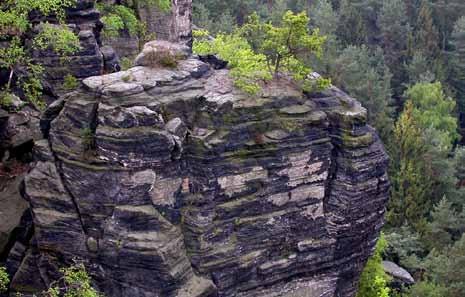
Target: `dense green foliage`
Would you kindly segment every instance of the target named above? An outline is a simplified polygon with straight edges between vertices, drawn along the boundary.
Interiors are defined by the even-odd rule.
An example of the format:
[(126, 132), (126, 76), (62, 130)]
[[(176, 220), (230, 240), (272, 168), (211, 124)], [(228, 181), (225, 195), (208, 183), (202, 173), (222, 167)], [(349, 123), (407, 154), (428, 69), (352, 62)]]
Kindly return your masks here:
[(7, 273), (6, 274), (6, 270), (4, 267), (0, 267), (0, 293), (2, 293), (6, 291), (8, 287), (9, 281), (9, 277)]
[[(83, 264), (78, 263), (62, 269), (60, 271), (62, 275), (59, 279), (51, 283), (50, 287), (46, 290), (37, 296), (52, 297), (104, 297), (94, 289), (91, 284), (91, 280)], [(7, 273), (5, 267), (0, 267), (0, 293), (6, 292), (10, 281)], [(16, 297), (20, 297), (23, 295), (16, 292)]]
[(35, 47), (42, 50), (50, 49), (62, 56), (70, 55), (78, 51), (80, 48), (79, 38), (71, 31), (67, 29), (66, 25), (52, 25), (48, 23), (44, 23), (40, 32), (33, 40)]
[(216, 53), (221, 58), (227, 61), (231, 70), (230, 74), (234, 80), (236, 86), (251, 94), (257, 93), (260, 89), (260, 81), (270, 80), (271, 76), (266, 67), (266, 57), (262, 54), (255, 53), (246, 39), (242, 37), (237, 33), (229, 35), (218, 34), (215, 39), (211, 40), (205, 39), (209, 33), (205, 31), (198, 31), (194, 33), (195, 39), (193, 49), (195, 53), (202, 54), (209, 54)]
[[(35, 28), (39, 28), (39, 33), (32, 38), (32, 42), (33, 48), (41, 50), (51, 49), (60, 56), (64, 56), (72, 54), (79, 50), (79, 39), (68, 27), (64, 25), (65, 11), (66, 8), (75, 5), (76, 0), (47, 0), (43, 1), (27, 0), (7, 0), (0, 3), (0, 40), (4, 40), (8, 42), (6, 47), (0, 48), (0, 67), (8, 69), (10, 72), (9, 79), (3, 90), (4, 94), (10, 92), (14, 75), (18, 73), (18, 86), (24, 94), (25, 98), (38, 108), (43, 108), (45, 103), (41, 100), (42, 90), (41, 78), (43, 70), (39, 62), (31, 58), (30, 49), (26, 47), (23, 41), (23, 36), (32, 30), (33, 24), (29, 22), (29, 13), (36, 11), (46, 16), (54, 15), (57, 18), (58, 24), (41, 23)], [(26, 70), (27, 75), (19, 75), (19, 69)]]
[(311, 54), (320, 56), (325, 38), (319, 34), (318, 29), (310, 31), (308, 27), (309, 19), (305, 12), (296, 14), (288, 10), (283, 16), (280, 25), (274, 25), (270, 22), (262, 22), (257, 14), (252, 14), (247, 23), (230, 34), (219, 34), (213, 40), (209, 40), (207, 31), (195, 31), (194, 52), (198, 54), (218, 54), (221, 59), (228, 61), (232, 76), (237, 86), (247, 92), (253, 94), (260, 90), (260, 83), (275, 79), (290, 77), (305, 90), (309, 90), (314, 87), (319, 87), (323, 88), (329, 84), (328, 80), (321, 79), (313, 80), (308, 77), (313, 71), (305, 62), (303, 56)]
[(79, 85), (79, 80), (75, 77), (69, 74), (64, 77), (63, 88), (66, 90), (72, 90), (76, 89)]
[(74, 265), (60, 270), (63, 275), (60, 279), (53, 283), (46, 293), (50, 297), (57, 297), (61, 296), (66, 297), (97, 297), (101, 296), (91, 285), (91, 280), (83, 264), (76, 264)]
[(118, 1), (117, 4), (111, 4), (104, 2), (97, 1), (96, 6), (102, 15), (101, 20), (104, 23), (103, 34), (106, 38), (112, 38), (119, 37), (123, 32), (127, 32), (131, 36), (138, 36), (141, 40), (141, 45), (148, 39), (153, 39), (155, 36), (148, 36), (145, 23), (140, 18), (139, 12), (142, 7), (149, 6), (154, 6), (158, 8), (162, 11), (168, 11), (171, 6), (171, 0), (129, 0), (127, 1)]
[(102, 14), (101, 20), (104, 24), (104, 28), (103, 32), (105, 36), (110, 38), (119, 36), (122, 30), (126, 30), (131, 35), (136, 35), (141, 32), (143, 26), (136, 16), (135, 12), (130, 8), (126, 6), (122, 5), (111, 5), (102, 3), (98, 3), (96, 7)]
[[(309, 30), (318, 28), (326, 37), (321, 56), (309, 55), (302, 61), (319, 73), (332, 79), (335, 84), (359, 100), (368, 108), (368, 122), (376, 127), (390, 154), (391, 164), (389, 172), (392, 185), (392, 197), (388, 208), (385, 232), (388, 243), (386, 257), (408, 269), (417, 279), (417, 284), (403, 292), (392, 291), (390, 295), (415, 296), (465, 296), (464, 290), (465, 256), (463, 234), (465, 230), (465, 152), (461, 145), (465, 142), (465, 3), (461, 0), (277, 0), (270, 1), (248, 0), (217, 1), (213, 0), (202, 0), (194, 3), (194, 22), (214, 34), (234, 32), (235, 28), (245, 24), (249, 16), (255, 13), (263, 20), (269, 21), (275, 26), (280, 23), (278, 17), (290, 9), (295, 12), (306, 10), (311, 18)], [(369, 283), (377, 285), (372, 271)], [(364, 283), (369, 278), (364, 273)]]
[(374, 253), (370, 258), (367, 263), (361, 276), (359, 284), (359, 289), (356, 297), (389, 297), (390, 290), (387, 285), (389, 278), (384, 271), (382, 265), (382, 257), (383, 253), (387, 246), (387, 243), (383, 235), (382, 235), (378, 241)]

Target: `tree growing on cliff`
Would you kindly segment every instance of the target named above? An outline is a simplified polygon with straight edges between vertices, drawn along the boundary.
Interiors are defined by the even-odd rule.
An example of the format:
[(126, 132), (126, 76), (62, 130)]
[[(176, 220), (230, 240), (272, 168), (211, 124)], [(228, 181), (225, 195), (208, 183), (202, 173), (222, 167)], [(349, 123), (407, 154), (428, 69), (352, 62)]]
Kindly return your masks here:
[[(79, 263), (76, 263), (68, 267), (60, 270), (62, 275), (59, 279), (51, 283), (50, 287), (38, 295), (45, 297), (57, 297), (61, 296), (66, 297), (103, 297), (103, 295), (99, 293), (92, 287), (90, 278), (83, 264)], [(0, 266), (0, 293), (3, 293), (7, 291), (10, 280), (5, 268)], [(24, 296), (18, 292), (15, 296), (19, 297)]]
[(155, 38), (147, 34), (147, 24), (141, 20), (140, 11), (143, 7), (155, 7), (164, 12), (168, 11), (171, 6), (171, 0), (133, 0), (129, 1), (117, 1), (117, 4), (110, 4), (103, 1), (98, 1), (96, 5), (97, 8), (102, 15), (101, 20), (104, 25), (103, 32), (104, 37), (111, 39), (119, 36), (124, 30), (131, 36), (137, 36), (140, 40), (140, 48), (147, 40)]
[[(39, 61), (34, 60), (31, 55), (30, 48), (25, 47), (24, 36), (32, 32), (33, 27), (40, 32), (34, 36), (32, 40), (33, 49), (44, 50), (49, 49), (62, 56), (74, 53), (79, 50), (79, 38), (64, 24), (66, 8), (76, 5), (76, 0), (49, 0), (45, 1), (23, 0), (5, 0), (0, 5), (0, 40), (6, 40), (7, 46), (0, 49), (0, 68), (4, 68), (8, 69), (10, 73), (6, 84), (4, 92), (9, 92), (12, 85), (14, 75), (18, 74), (18, 85), (28, 100), (38, 108), (42, 108), (43, 104), (40, 99), (42, 88), (41, 82), (42, 68)], [(33, 24), (29, 21), (29, 17), (32, 12), (37, 12), (45, 16), (55, 16), (57, 20), (58, 24), (51, 24), (47, 22), (42, 22)], [(27, 74), (19, 76), (19, 72)]]
[(311, 54), (320, 55), (326, 37), (320, 35), (317, 29), (311, 32), (308, 28), (309, 19), (305, 12), (296, 14), (288, 10), (283, 16), (281, 26), (276, 26), (269, 22), (265, 23), (260, 20), (257, 14), (253, 14), (245, 25), (228, 35), (221, 34), (212, 40), (208, 38), (208, 32), (195, 32), (194, 52), (201, 55), (210, 54), (218, 54), (220, 58), (228, 61), (231, 72), (237, 86), (252, 94), (260, 91), (260, 82), (268, 81), (272, 79), (278, 80), (284, 77), (290, 77), (305, 90), (313, 87), (324, 88), (329, 85), (329, 80), (323, 79), (308, 79), (313, 70), (305, 63), (305, 56)]

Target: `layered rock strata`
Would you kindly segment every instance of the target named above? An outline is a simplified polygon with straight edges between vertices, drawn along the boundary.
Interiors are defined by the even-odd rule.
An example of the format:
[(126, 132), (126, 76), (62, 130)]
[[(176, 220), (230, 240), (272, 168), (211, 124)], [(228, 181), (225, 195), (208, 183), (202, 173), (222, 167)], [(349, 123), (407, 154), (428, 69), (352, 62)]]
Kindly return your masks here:
[[(145, 36), (163, 40), (184, 44), (188, 46), (192, 44), (192, 0), (171, 0), (171, 9), (165, 11), (154, 5), (148, 5), (143, 3), (139, 3), (139, 7), (136, 9), (136, 13), (146, 28)], [(114, 48), (119, 57), (134, 57), (140, 52), (141, 39), (137, 36), (127, 34), (129, 32), (121, 31), (119, 37), (103, 38), (103, 43)], [(109, 4), (116, 2), (113, 0), (104, 0)]]
[[(74, 54), (64, 57), (60, 56), (51, 50), (33, 50), (33, 57), (44, 67), (45, 79), (48, 84), (50, 84), (51, 90), (54, 94), (62, 94), (68, 91), (63, 88), (63, 80), (66, 75), (71, 75), (81, 80), (88, 77), (103, 74), (105, 58), (100, 49), (100, 32), (103, 26), (100, 20), (100, 14), (94, 7), (94, 0), (77, 0), (76, 5), (72, 8), (67, 9), (66, 25), (79, 37), (80, 45), (80, 50)], [(31, 17), (31, 22), (36, 23), (39, 21), (44, 21), (52, 23), (57, 23), (56, 17), (52, 16), (45, 19), (40, 15)], [(42, 29), (36, 25), (34, 31), (38, 32)]]
[[(303, 95), (286, 82), (269, 83), (260, 96), (250, 96), (235, 89), (226, 69), (216, 69), (194, 57), (188, 57), (172, 69), (140, 66), (121, 72), (84, 79), (83, 88), (64, 97), (59, 109), (49, 113), (48, 122), (43, 125), (49, 138), (35, 146), (37, 165), (26, 177), (24, 191), (32, 209), (35, 232), (30, 248), (15, 250), (24, 256), (13, 278), (12, 290), (31, 293), (53, 280), (59, 268), (78, 258), (85, 263), (98, 288), (108, 296), (193, 296), (288, 296), (325, 297), (354, 296), (359, 276), (365, 262), (371, 253), (382, 225), (389, 184), (386, 173), (387, 156), (374, 130), (366, 125), (366, 110), (356, 101), (334, 87), (320, 93)], [(31, 286), (30, 274), (40, 275)]]

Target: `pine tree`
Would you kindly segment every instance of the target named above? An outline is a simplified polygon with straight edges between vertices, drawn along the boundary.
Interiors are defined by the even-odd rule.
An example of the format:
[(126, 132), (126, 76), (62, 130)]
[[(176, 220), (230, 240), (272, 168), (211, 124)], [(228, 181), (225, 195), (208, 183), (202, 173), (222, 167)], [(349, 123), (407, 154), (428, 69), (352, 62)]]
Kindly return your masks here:
[(387, 218), (388, 222), (391, 226), (401, 226), (406, 223), (418, 230), (423, 231), (425, 222), (425, 218), (429, 211), (431, 206), (429, 194), (431, 186), (429, 175), (430, 170), (424, 160), (426, 149), (421, 129), (414, 115), (414, 106), (411, 101), (407, 101), (403, 111), (395, 126), (394, 133), (391, 174), (392, 188), (392, 196), (389, 205)]
[(406, 95), (411, 100), (414, 105), (414, 111), (415, 117), (418, 122), (420, 128), (424, 131), (430, 128), (433, 128), (441, 132), (441, 136), (444, 140), (437, 144), (442, 146), (443, 150), (450, 150), (453, 144), (459, 137), (457, 130), (457, 120), (454, 115), (455, 103), (453, 99), (446, 96), (441, 83), (437, 82), (438, 83), (420, 83), (413, 86), (407, 90)]
[(439, 33), (434, 24), (430, 5), (427, 0), (423, 0), (420, 8), (419, 13), (416, 24), (415, 38), (414, 47), (416, 51), (419, 51), (428, 58), (429, 62), (435, 60), (438, 56), (440, 52), (439, 41)]
[(431, 64), (426, 56), (420, 51), (414, 53), (412, 58), (406, 67), (408, 75), (408, 81), (409, 85), (413, 85), (417, 83), (421, 83), (424, 82), (429, 83), (435, 81), (436, 77), (434, 73), (431, 68)]
[(392, 121), (390, 117), (391, 111), (389, 107), (391, 99), (391, 87), (390, 83), (391, 75), (389, 70), (384, 61), (384, 57), (381, 49), (379, 48), (373, 51), (366, 46), (356, 47), (358, 46), (348, 46), (336, 60), (333, 69), (334, 71), (332, 75), (336, 85), (340, 86), (350, 94), (362, 102), (363, 106), (367, 108), (368, 112), (368, 121), (377, 128), (383, 140), (387, 140), (392, 128)]
[(394, 88), (395, 95), (400, 96), (403, 90), (402, 83), (407, 80), (405, 70), (403, 66), (405, 62), (405, 55), (407, 51), (407, 44), (409, 31), (411, 31), (406, 12), (406, 7), (403, 0), (385, 0), (383, 3), (378, 19), (378, 26), (380, 30), (381, 38), (381, 43), (385, 53), (386, 62), (393, 74), (392, 84)]
[(453, 30), (455, 22), (462, 16), (465, 15), (465, 2), (462, 0), (430, 0), (433, 10), (434, 17), (438, 26), (440, 32), (441, 46), (442, 50), (446, 50), (448, 45), (447, 41), (448, 41)]
[(456, 241), (463, 232), (465, 227), (464, 224), (465, 222), (464, 217), (459, 214), (454, 208), (451, 202), (450, 202), (444, 197), (434, 208), (431, 214), (432, 220), (427, 227), (427, 232), (425, 235), (425, 241), (430, 249), (434, 248), (438, 250), (442, 250)]
[(314, 26), (320, 30), (321, 34), (328, 36), (335, 34), (337, 29), (337, 21), (338, 17), (336, 12), (332, 6), (331, 1), (327, 0), (318, 0), (310, 7), (310, 11), (309, 13), (311, 22)]
[[(464, 147), (460, 147), (456, 149), (454, 159), (455, 170), (456, 178), (458, 179), (457, 188), (461, 188), (465, 187), (465, 149)], [(465, 202), (462, 204), (465, 205)]]
[(425, 277), (427, 281), (443, 288), (443, 295), (439, 296), (456, 297), (461, 297), (465, 296), (465, 233), (451, 247), (440, 250), (433, 249), (425, 260), (424, 265)]
[[(460, 126), (463, 130), (465, 127), (465, 15), (456, 22), (450, 41), (451, 47), (451, 51), (449, 52), (451, 73), (450, 74), (449, 82), (454, 88), (456, 92)], [(465, 136), (465, 131), (462, 130), (461, 134)]]
[(367, 30), (365, 23), (359, 9), (358, 10), (354, 7), (349, 0), (342, 0), (339, 11), (339, 20), (337, 30), (337, 35), (339, 39), (344, 46), (353, 45), (361, 45), (366, 42)]
[(327, 0), (317, 0), (310, 8), (311, 23), (314, 28), (318, 28), (322, 34), (326, 36), (326, 41), (323, 47), (323, 53), (319, 59), (312, 59), (311, 62), (314, 70), (323, 75), (329, 75), (334, 72), (335, 63), (334, 62), (339, 54), (340, 43), (337, 39), (336, 33), (338, 17), (337, 13), (332, 6), (331, 1)]

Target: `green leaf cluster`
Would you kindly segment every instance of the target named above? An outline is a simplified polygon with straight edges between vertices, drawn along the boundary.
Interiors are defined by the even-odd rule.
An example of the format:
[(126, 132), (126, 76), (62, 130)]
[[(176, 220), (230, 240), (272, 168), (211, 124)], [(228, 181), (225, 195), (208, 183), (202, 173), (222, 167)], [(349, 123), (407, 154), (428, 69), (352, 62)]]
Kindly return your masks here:
[[(51, 283), (50, 287), (45, 291), (39, 294), (39, 296), (54, 297), (103, 297), (103, 295), (93, 288), (91, 283), (91, 279), (86, 270), (85, 266), (81, 263), (77, 263), (65, 268), (60, 269), (62, 277)], [(3, 293), (7, 291), (10, 280), (5, 268), (0, 266), (0, 293)], [(17, 292), (16, 296), (20, 297), (24, 295)]]
[(251, 94), (257, 93), (260, 89), (260, 82), (285, 77), (291, 77), (305, 90), (310, 86), (316, 86), (323, 89), (329, 86), (330, 80), (319, 78), (315, 85), (311, 80), (312, 69), (303, 61), (305, 56), (311, 54), (320, 55), (325, 38), (319, 34), (318, 30), (310, 31), (308, 27), (309, 19), (305, 12), (296, 14), (288, 10), (283, 16), (281, 26), (275, 26), (269, 22), (261, 22), (257, 14), (253, 14), (245, 25), (230, 34), (220, 34), (211, 39), (207, 31), (201, 30), (194, 32), (194, 52), (201, 55), (216, 54), (222, 59), (227, 61), (236, 86)]
[(255, 53), (250, 45), (244, 37), (237, 33), (228, 35), (220, 34), (213, 40), (206, 39), (208, 32), (204, 31), (195, 31), (194, 34), (195, 39), (193, 47), (194, 52), (201, 55), (212, 54), (216, 54), (222, 59), (227, 61), (231, 70), (230, 74), (233, 79), (236, 86), (248, 93), (255, 94), (261, 89), (260, 85), (260, 81), (266, 81), (272, 78), (270, 74), (267, 70), (266, 61), (266, 57), (262, 54)]
[(389, 297), (390, 290), (387, 285), (389, 278), (384, 271), (382, 264), (382, 257), (383, 253), (387, 246), (387, 241), (382, 233), (381, 236), (377, 243), (374, 253), (369, 259), (364, 269), (360, 278), (359, 285), (359, 289), (356, 297)]
[(42, 29), (38, 35), (34, 38), (33, 42), (35, 47), (42, 50), (50, 49), (61, 56), (64, 56), (73, 54), (80, 50), (80, 42), (78, 36), (71, 31), (66, 25), (54, 25), (47, 23), (42, 24)]
[(103, 32), (105, 36), (110, 37), (115, 37), (119, 36), (121, 30), (127, 30), (130, 35), (133, 36), (137, 35), (140, 31), (142, 27), (142, 25), (135, 13), (134, 10), (129, 7), (122, 5), (113, 5), (102, 3), (98, 3), (96, 6), (98, 10), (102, 13), (101, 21), (103, 22), (104, 26)]
[(446, 148), (451, 148), (452, 144), (459, 138), (458, 132), (457, 119), (453, 115), (456, 104), (452, 98), (447, 97), (444, 93), (442, 85), (439, 81), (435, 83), (420, 83), (413, 86), (407, 90), (406, 95), (411, 100), (414, 105), (414, 115), (422, 129), (425, 130), (430, 127), (439, 131), (446, 137), (442, 145)]
[(72, 90), (76, 89), (79, 85), (79, 81), (77, 78), (70, 74), (68, 74), (64, 77), (63, 88), (67, 90)]
[(28, 16), (30, 12), (37, 11), (46, 16), (53, 15), (57, 17), (60, 22), (63, 22), (65, 18), (65, 8), (71, 7), (76, 4), (76, 0), (43, 0), (39, 1), (33, 0), (4, 0), (0, 5), (0, 35), (20, 35), (30, 28), (31, 24), (29, 23)]
[(46, 104), (41, 100), (42, 90), (41, 80), (43, 69), (40, 64), (32, 59), (29, 52), (25, 47), (22, 40), (24, 35), (33, 27), (28, 18), (30, 13), (34, 11), (38, 12), (45, 16), (55, 16), (60, 24), (54, 25), (46, 23), (39, 24), (39, 33), (32, 38), (32, 43), (35, 48), (41, 50), (50, 49), (61, 56), (65, 56), (70, 55), (78, 51), (80, 47), (78, 38), (64, 23), (66, 15), (66, 8), (74, 6), (77, 0), (46, 0), (42, 1), (28, 0), (5, 0), (0, 5), (0, 38), (8, 41), (8, 46), (0, 48), (0, 67), (7, 68), (10, 72), (10, 76), (5, 88), (7, 92), (10, 90), (13, 75), (19, 69), (26, 70), (27, 75), (20, 75), (18, 81), (18, 85), (22, 90), (26, 98), (34, 105), (39, 108), (43, 108)]
[(9, 277), (7, 273), (5, 268), (4, 267), (0, 267), (0, 293), (1, 293), (5, 292), (8, 288), (9, 281)]
[(91, 286), (91, 280), (83, 264), (77, 264), (61, 270), (63, 277), (62, 279), (64, 284), (64, 289), (57, 286), (52, 286), (48, 291), (51, 297), (58, 297), (60, 292), (63, 292), (63, 297), (98, 297), (102, 296)]

